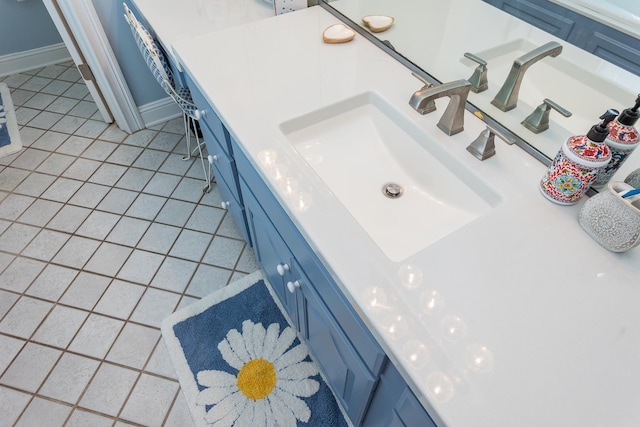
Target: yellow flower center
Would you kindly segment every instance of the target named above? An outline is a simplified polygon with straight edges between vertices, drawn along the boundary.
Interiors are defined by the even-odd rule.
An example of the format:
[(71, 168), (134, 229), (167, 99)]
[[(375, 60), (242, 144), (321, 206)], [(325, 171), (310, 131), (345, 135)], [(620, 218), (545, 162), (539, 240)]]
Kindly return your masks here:
[(272, 363), (264, 359), (253, 359), (244, 365), (240, 370), (237, 377), (237, 385), (240, 391), (248, 398), (256, 400), (262, 399), (268, 396), (276, 385), (276, 374), (275, 369)]

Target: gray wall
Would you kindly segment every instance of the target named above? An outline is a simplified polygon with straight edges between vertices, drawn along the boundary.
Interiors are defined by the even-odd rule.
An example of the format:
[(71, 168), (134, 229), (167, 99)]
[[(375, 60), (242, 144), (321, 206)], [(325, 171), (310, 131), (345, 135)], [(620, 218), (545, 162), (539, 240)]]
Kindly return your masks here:
[(62, 43), (61, 39), (46, 9), (41, 0), (28, 0), (21, 2), (14, 0), (0, 0), (0, 56), (11, 54)]
[[(130, 89), (136, 105), (140, 106), (167, 97), (166, 93), (159, 86), (146, 65), (135, 43), (130, 29), (123, 16), (122, 0), (92, 0), (121, 69)], [(130, 2), (125, 2), (131, 7)]]

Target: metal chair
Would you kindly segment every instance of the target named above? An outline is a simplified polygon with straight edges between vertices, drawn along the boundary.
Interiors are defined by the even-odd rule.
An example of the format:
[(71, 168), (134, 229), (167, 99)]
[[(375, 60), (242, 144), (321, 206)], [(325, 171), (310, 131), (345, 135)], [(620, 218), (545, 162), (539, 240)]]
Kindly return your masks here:
[[(211, 164), (203, 153), (204, 141), (200, 139), (198, 121), (200, 117), (199, 111), (193, 102), (190, 90), (177, 84), (162, 51), (146, 28), (137, 19), (127, 5), (123, 3), (125, 12), (124, 16), (131, 29), (135, 41), (148, 67), (162, 88), (176, 103), (182, 111), (187, 145), (187, 153), (182, 160), (189, 160), (197, 150), (202, 166), (206, 184), (202, 192), (209, 192), (213, 178)], [(192, 137), (195, 141), (195, 147), (191, 149)]]

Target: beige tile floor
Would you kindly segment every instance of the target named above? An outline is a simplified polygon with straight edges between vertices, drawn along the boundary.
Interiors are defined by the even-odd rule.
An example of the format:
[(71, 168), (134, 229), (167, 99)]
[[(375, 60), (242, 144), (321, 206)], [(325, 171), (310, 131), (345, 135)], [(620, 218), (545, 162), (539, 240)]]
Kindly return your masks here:
[(24, 150), (0, 159), (0, 426), (188, 426), (192, 424), (159, 331), (160, 321), (175, 310), (259, 268), (252, 253), (223, 209), (219, 209), (220, 197), (215, 184), (211, 192), (203, 195), (200, 163), (180, 160), (185, 148), (181, 118), (129, 135), (101, 121), (96, 107), (72, 63), (65, 63), (1, 78), (10, 87), (17, 114)]

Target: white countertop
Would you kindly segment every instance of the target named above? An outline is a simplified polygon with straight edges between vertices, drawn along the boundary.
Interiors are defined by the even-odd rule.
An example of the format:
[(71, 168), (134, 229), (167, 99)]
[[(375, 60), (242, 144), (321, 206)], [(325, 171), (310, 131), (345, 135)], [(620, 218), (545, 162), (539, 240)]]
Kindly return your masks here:
[[(576, 218), (584, 201), (573, 207), (556, 206), (543, 198), (536, 187), (546, 168), (515, 145), (511, 147), (496, 139), (497, 155), (481, 163), (464, 149), (485, 127), (480, 121), (466, 111), (464, 132), (449, 138), (435, 127), (449, 99), (437, 100), (438, 111), (422, 117), (407, 105), (410, 95), (421, 86), (408, 70), (360, 36), (345, 44), (324, 44), (321, 39), (321, 31), (338, 20), (318, 6), (175, 42), (174, 51), (185, 70), (191, 75), (305, 237), (438, 424), (456, 427), (501, 426), (639, 426), (640, 418), (640, 248), (619, 255), (604, 250), (581, 229)], [(432, 132), (437, 143), (501, 195), (502, 201), (494, 210), (400, 263), (391, 263), (311, 170), (278, 129), (280, 123), (369, 90), (376, 91), (419, 126)], [(288, 175), (298, 180), (307, 205), (303, 210), (287, 196), (261, 161), (265, 149), (274, 153)], [(427, 349), (416, 359), (407, 358), (414, 348)], [(414, 281), (407, 281), (406, 270), (420, 273)], [(482, 348), (484, 359), (472, 358)]]
[(274, 16), (273, 4), (260, 0), (130, 0), (151, 25), (150, 29), (155, 37), (165, 48), (172, 63), (177, 63), (174, 52), (171, 46), (178, 41), (215, 31)]

